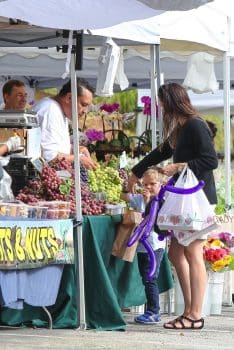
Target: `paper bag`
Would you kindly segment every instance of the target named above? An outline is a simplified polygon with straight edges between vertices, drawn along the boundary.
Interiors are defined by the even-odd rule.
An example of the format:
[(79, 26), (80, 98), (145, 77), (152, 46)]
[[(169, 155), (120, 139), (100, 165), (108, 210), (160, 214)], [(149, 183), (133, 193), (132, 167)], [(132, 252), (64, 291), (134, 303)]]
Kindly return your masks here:
[(132, 210), (130, 210), (123, 214), (123, 218), (121, 223), (117, 226), (117, 232), (115, 240), (113, 244), (112, 251), (112, 255), (113, 255), (121, 259), (126, 261), (131, 262), (133, 261), (138, 243), (139, 242), (136, 242), (130, 247), (127, 246), (127, 243), (132, 234), (133, 234), (134, 230), (139, 224), (142, 220), (142, 213)]

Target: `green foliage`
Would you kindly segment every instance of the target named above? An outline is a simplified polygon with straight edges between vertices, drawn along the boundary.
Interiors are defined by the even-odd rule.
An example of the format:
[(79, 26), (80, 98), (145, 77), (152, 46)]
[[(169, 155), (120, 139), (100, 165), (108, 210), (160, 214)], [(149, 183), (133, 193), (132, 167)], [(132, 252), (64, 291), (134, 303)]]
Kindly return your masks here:
[(214, 123), (215, 123), (216, 126), (218, 130), (214, 140), (215, 148), (217, 152), (223, 152), (224, 150), (224, 129), (223, 116), (209, 115), (207, 115), (203, 117), (205, 118), (205, 119)]
[[(225, 187), (226, 182), (225, 179), (225, 170), (224, 165), (221, 161), (217, 169), (214, 170), (215, 181), (217, 194), (217, 196), (218, 202), (215, 209), (215, 213), (218, 215), (224, 214), (226, 212), (226, 208), (225, 193), (226, 192)], [(231, 185), (231, 203), (234, 203), (234, 178), (232, 178)]]
[(71, 190), (71, 188), (73, 184), (73, 180), (70, 178), (66, 178), (68, 179), (64, 179), (62, 183), (61, 185), (60, 183), (59, 189), (60, 193), (65, 195), (69, 195)]
[(218, 192), (217, 194), (217, 198), (218, 202), (215, 208), (215, 213), (216, 215), (220, 215), (225, 213), (225, 201), (224, 197), (222, 197)]
[(234, 258), (233, 258), (229, 266), (229, 270), (234, 270)]

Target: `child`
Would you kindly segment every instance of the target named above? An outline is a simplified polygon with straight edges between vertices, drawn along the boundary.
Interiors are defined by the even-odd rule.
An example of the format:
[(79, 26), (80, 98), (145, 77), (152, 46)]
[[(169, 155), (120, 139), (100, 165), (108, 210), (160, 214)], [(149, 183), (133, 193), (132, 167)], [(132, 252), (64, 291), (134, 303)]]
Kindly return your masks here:
[[(146, 307), (146, 312), (139, 316), (135, 317), (135, 322), (146, 324), (154, 324), (161, 321), (160, 315), (159, 298), (159, 292), (157, 280), (161, 261), (163, 257), (165, 246), (165, 241), (159, 241), (157, 233), (153, 231), (147, 239), (153, 248), (157, 265), (155, 273), (151, 280), (148, 279), (148, 275), (150, 264), (149, 256), (144, 247), (140, 242), (137, 249), (137, 254), (139, 270), (145, 289), (147, 302)], [(122, 198), (133, 208), (138, 211), (148, 212), (147, 203), (150, 207), (150, 202), (153, 197), (157, 195), (160, 189), (159, 174), (157, 170), (151, 168), (145, 171), (142, 178), (143, 192), (138, 194), (128, 193), (123, 193)]]

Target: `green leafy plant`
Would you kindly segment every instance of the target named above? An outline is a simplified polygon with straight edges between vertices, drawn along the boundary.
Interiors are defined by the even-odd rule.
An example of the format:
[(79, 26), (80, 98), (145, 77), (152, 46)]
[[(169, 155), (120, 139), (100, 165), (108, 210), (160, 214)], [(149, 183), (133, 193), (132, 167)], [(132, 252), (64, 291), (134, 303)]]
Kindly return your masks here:
[(60, 183), (59, 189), (60, 193), (65, 195), (69, 195), (71, 190), (71, 188), (73, 184), (73, 180), (70, 178), (66, 178), (66, 180), (65, 178), (61, 184)]

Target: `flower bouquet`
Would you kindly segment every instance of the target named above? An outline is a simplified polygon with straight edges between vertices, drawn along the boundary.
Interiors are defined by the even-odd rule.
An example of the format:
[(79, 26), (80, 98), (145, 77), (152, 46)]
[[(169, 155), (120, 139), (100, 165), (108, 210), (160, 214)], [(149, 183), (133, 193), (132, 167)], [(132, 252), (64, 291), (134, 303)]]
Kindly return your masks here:
[(221, 272), (232, 270), (234, 270), (234, 236), (230, 233), (224, 232), (219, 233), (215, 234), (209, 236), (204, 245), (203, 252), (205, 263), (208, 271)]

